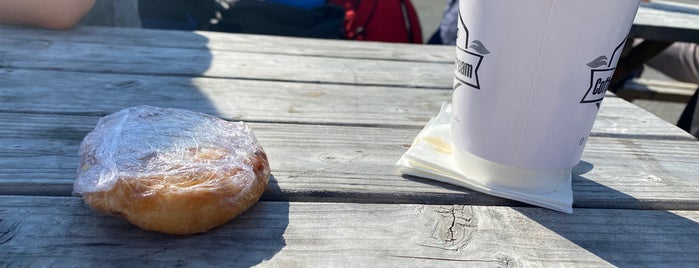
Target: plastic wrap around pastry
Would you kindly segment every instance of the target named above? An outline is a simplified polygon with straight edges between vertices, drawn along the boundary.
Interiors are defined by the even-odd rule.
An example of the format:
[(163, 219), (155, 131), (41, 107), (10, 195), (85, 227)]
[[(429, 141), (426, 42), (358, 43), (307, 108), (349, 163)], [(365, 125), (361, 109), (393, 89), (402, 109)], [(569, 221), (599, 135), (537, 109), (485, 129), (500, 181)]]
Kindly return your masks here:
[(166, 233), (184, 235), (204, 232), (223, 224), (245, 211), (259, 200), (268, 182), (270, 171), (266, 154), (249, 128), (243, 122), (235, 123), (204, 114), (184, 110), (146, 106), (139, 106), (120, 111), (100, 119), (95, 129), (84, 138), (80, 148), (80, 165), (74, 187), (74, 193), (82, 196), (89, 206), (112, 215), (124, 217), (132, 223), (144, 229)]

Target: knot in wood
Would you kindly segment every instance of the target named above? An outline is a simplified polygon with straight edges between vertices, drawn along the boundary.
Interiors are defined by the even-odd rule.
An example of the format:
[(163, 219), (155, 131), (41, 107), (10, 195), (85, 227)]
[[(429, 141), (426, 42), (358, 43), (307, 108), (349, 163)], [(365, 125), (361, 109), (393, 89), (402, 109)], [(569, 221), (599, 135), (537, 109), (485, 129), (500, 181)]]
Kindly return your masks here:
[(452, 206), (447, 206), (439, 207), (436, 211), (435, 220), (432, 235), (423, 246), (438, 248), (451, 251), (459, 251), (469, 244), (477, 230), (478, 221), (470, 207), (456, 205)]

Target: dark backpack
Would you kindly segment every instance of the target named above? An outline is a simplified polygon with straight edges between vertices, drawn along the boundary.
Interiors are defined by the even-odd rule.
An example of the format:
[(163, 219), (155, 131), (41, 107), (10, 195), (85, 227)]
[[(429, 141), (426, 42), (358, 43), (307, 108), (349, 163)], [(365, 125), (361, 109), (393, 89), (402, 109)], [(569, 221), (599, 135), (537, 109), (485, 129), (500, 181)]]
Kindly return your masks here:
[(341, 6), (345, 9), (345, 38), (352, 40), (361, 40), (410, 43), (423, 43), (419, 19), (416, 11), (410, 0), (328, 0), (329, 3)]

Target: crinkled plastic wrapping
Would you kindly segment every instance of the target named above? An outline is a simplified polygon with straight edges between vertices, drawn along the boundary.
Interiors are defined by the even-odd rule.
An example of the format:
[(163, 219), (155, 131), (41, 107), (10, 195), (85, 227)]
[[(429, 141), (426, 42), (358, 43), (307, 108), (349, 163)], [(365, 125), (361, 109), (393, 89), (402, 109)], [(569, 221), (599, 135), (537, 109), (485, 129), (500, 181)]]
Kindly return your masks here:
[[(147, 106), (139, 106), (126, 109), (101, 118), (94, 130), (85, 137), (80, 148), (80, 165), (74, 187), (74, 194), (86, 196), (86, 202), (97, 209), (118, 216), (124, 216), (131, 222), (144, 228), (159, 231), (160, 227), (144, 226), (151, 223), (138, 224), (138, 217), (156, 217), (150, 221), (181, 221), (185, 224), (193, 224), (210, 215), (196, 214), (197, 207), (173, 208), (167, 206), (193, 206), (192, 203), (201, 202), (204, 213), (215, 214), (218, 210), (229, 208), (227, 202), (256, 202), (267, 184), (270, 172), (265, 153), (250, 129), (242, 122), (230, 122), (208, 115), (185, 110)], [(114, 200), (105, 201), (106, 197), (100, 196), (98, 201), (87, 200), (88, 195), (96, 193), (108, 193), (119, 184), (126, 190), (109, 194), (123, 199), (116, 205)], [(161, 210), (159, 216), (127, 215), (137, 209)], [(192, 215), (160, 215), (167, 212)], [(165, 231), (169, 233), (190, 233), (190, 231)], [(247, 209), (250, 205), (229, 204)], [(205, 231), (213, 227), (208, 226), (192, 233)], [(224, 222), (241, 212), (234, 212)], [(221, 199), (215, 202), (205, 201), (214, 198)], [(134, 201), (143, 203), (136, 204), (126, 203)], [(152, 212), (133, 212), (146, 214)], [(196, 202), (184, 198), (196, 199)]]

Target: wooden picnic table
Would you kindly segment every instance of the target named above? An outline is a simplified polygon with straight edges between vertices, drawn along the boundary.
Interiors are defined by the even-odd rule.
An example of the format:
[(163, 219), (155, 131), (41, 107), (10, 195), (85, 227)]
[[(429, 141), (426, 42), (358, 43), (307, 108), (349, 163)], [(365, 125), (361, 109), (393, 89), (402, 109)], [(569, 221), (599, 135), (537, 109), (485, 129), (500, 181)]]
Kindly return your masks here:
[[(682, 42), (699, 43), (699, 8), (695, 5), (684, 4), (665, 1), (654, 1), (652, 2), (642, 2), (641, 7), (635, 18), (633, 26), (630, 31), (628, 40), (622, 54), (623, 56), (620, 60), (611, 83), (615, 84), (622, 81), (635, 70), (670, 46), (675, 42)], [(634, 45), (635, 38), (644, 40), (638, 44)]]
[[(0, 26), (0, 266), (183, 266), (348, 267), (562, 266), (699, 266), (699, 144), (693, 137), (670, 124), (611, 94), (605, 99), (580, 164), (573, 170), (574, 213), (569, 215), (516, 202), (425, 179), (401, 175), (394, 165), (426, 122), (437, 113), (442, 102), (450, 100), (454, 51), (452, 47), (324, 40), (217, 33), (81, 27), (64, 32)], [(70, 192), (78, 167), (78, 145), (101, 116), (140, 104), (181, 108), (207, 113), (229, 120), (243, 120), (253, 129), (269, 157), (273, 176), (262, 198), (251, 210), (221, 227), (204, 234), (180, 237), (144, 231), (122, 220), (93, 211)]]

